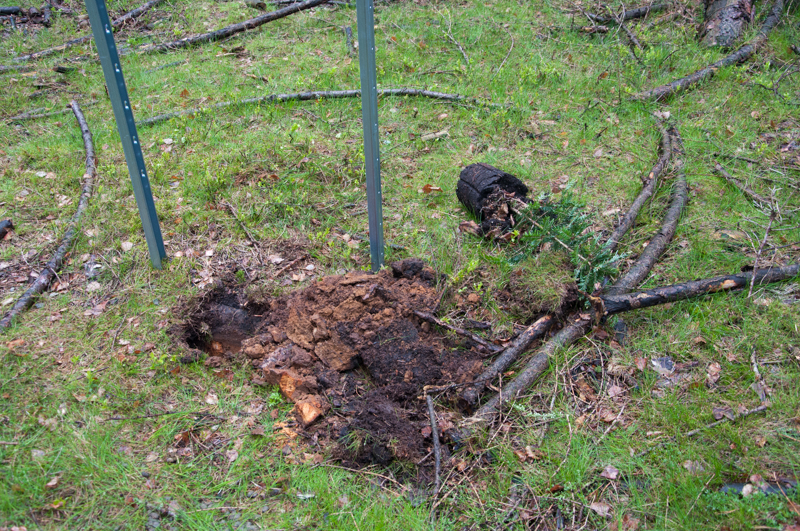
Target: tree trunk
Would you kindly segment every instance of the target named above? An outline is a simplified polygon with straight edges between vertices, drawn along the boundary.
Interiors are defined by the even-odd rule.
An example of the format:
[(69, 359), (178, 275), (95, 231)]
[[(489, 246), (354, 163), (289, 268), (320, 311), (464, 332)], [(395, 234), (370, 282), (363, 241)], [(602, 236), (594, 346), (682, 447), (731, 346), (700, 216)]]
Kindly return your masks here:
[(740, 37), (746, 26), (753, 21), (753, 0), (704, 0), (705, 8), (704, 22), (700, 29), (698, 37), (704, 45), (711, 46), (732, 47)]

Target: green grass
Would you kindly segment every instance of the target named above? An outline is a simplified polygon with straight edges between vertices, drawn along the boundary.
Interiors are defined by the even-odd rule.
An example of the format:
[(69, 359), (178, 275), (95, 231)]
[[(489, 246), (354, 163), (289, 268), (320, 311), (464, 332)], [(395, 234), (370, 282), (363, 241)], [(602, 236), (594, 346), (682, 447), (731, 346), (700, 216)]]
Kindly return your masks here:
[[(152, 270), (99, 63), (83, 61), (69, 74), (56, 74), (48, 68), (94, 51), (90, 43), (36, 64), (35, 74), (4, 74), (0, 113), (7, 117), (35, 107), (58, 110), (77, 94), (95, 136), (100, 176), (76, 244), (60, 276), (70, 286), (44, 297), (0, 341), (0, 441), (16, 443), (0, 446), (0, 525), (42, 529), (143, 529), (151, 512), (174, 503), (180, 529), (231, 529), (239, 520), (288, 529), (424, 529), (555, 528), (558, 508), (566, 529), (622, 527), (623, 517), (640, 519), (639, 529), (778, 529), (796, 520), (800, 493), (743, 498), (719, 493), (721, 485), (757, 474), (798, 479), (800, 446), (798, 305), (784, 305), (786, 284), (758, 291), (759, 305), (737, 292), (625, 314), (629, 340), (619, 347), (595, 336), (557, 354), (548, 373), (499, 425), (456, 454), (469, 472), (450, 474), (436, 503), (413, 484), (404, 489), (373, 475), (308, 464), (303, 453), (331, 456), (331, 449), (308, 446), (271, 429), (292, 410), (270, 390), (251, 386), (249, 367), (234, 367), (230, 382), (202, 366), (175, 363), (182, 353), (167, 332), (186, 317), (174, 310), (202, 292), (193, 281), (203, 269), (236, 282), (245, 270), (250, 290), (269, 296), (300, 286), (272, 278), (277, 266), (259, 264), (259, 256), (309, 254), (320, 275), (369, 266), (367, 243), (348, 244), (342, 236), (367, 234), (359, 99), (234, 107), (139, 129), (169, 260), (163, 271)], [(387, 249), (387, 260), (420, 256), (449, 277), (453, 288), (443, 314), (457, 323), (465, 314), (457, 299), (477, 291), (482, 297), (470, 317), (495, 321), (498, 333), (512, 326), (492, 290), (507, 280), (512, 252), (455, 232), (466, 216), (453, 193), (460, 169), (469, 162), (488, 162), (520, 177), (536, 195), (567, 184), (595, 215), (596, 230), (611, 229), (617, 207), (624, 212), (656, 158), (660, 138), (649, 113), (668, 109), (684, 140), (691, 200), (668, 252), (646, 281), (647, 287), (737, 271), (753, 262), (753, 247), (712, 239), (716, 229), (739, 229), (763, 239), (766, 216), (710, 171), (717, 152), (764, 161), (759, 165), (719, 158), (731, 172), (767, 195), (772, 176), (786, 217), (767, 243), (777, 247), (797, 241), (797, 167), (785, 168), (795, 152), (780, 152), (781, 142), (763, 143), (758, 136), (797, 116), (798, 75), (781, 79), (781, 98), (755, 84), (771, 87), (784, 70), (768, 67), (767, 60), (793, 61), (787, 46), (800, 38), (794, 19), (777, 29), (755, 59), (661, 105), (628, 102), (625, 96), (694, 71), (722, 55), (694, 43), (694, 23), (631, 28), (650, 46), (636, 61), (618, 34), (588, 36), (574, 30), (567, 2), (521, 3), (501, 0), (458, 4), (395, 2), (376, 6), (378, 82), (381, 88), (407, 86), (462, 94), (511, 105), (507, 110), (455, 105), (424, 99), (382, 97), (379, 108), (386, 239), (406, 250)], [(338, 6), (293, 15), (231, 40), (167, 54), (124, 56), (123, 67), (137, 119), (192, 107), (277, 93), (358, 88), (358, 61), (348, 56), (341, 26), (356, 28), (354, 9)], [(76, 205), (83, 168), (82, 138), (70, 114), (0, 127), (0, 217), (15, 220), (14, 239), (1, 243), (0, 300), (18, 296), (24, 284), (7, 282), (9, 270), (24, 275), (46, 263)], [(155, 29), (125, 29), (115, 37), (130, 46), (204, 32), (256, 14), (239, 3), (175, 0), (144, 17)], [(769, 411), (686, 438), (683, 434), (713, 421), (713, 406), (757, 406), (750, 355), (755, 349), (771, 394)], [(56, 17), (53, 28), (3, 36), (1, 62), (87, 32), (68, 17)], [(667, 356), (678, 362), (698, 362), (693, 381), (657, 392), (657, 374), (633, 370), (636, 358)], [(666, 180), (619, 250), (636, 254), (657, 228), (670, 194)], [(544, 256), (526, 268), (526, 281), (544, 301), (556, 297), (549, 284), (559, 269)], [(598, 401), (582, 402), (568, 370), (592, 361)], [(177, 438), (188, 431), (216, 443), (186, 459), (169, 462)], [(100, 291), (87, 291), (84, 261), (98, 263)], [(617, 412), (626, 405), (613, 430), (597, 416), (604, 406)], [(67, 88), (30, 99), (37, 86), (62, 80)], [(710, 389), (703, 382), (711, 362), (721, 364), (720, 381)], [(642, 457), (633, 457), (652, 442), (673, 435), (677, 440)], [(788, 246), (773, 253), (777, 264), (797, 261), (797, 250)], [(258, 245), (258, 251), (222, 202), (231, 203)], [(129, 10), (136, 1), (111, 1), (112, 16)], [(428, 143), (418, 137), (447, 128), (450, 136)], [(588, 508), (601, 500), (612, 507), (606, 519)], [(445, 36), (449, 22), (470, 63)], [(541, 458), (522, 461), (513, 451), (534, 448)], [(621, 470), (616, 482), (599, 476), (608, 464)], [(510, 492), (525, 496), (509, 521)], [(626, 390), (615, 400), (605, 392), (615, 382)], [(698, 460), (704, 471), (692, 475), (682, 464)], [(105, 310), (94, 318), (84, 313), (107, 299)], [(613, 365), (632, 368), (625, 377), (608, 374)], [(444, 193), (421, 194), (425, 184), (442, 187)], [(148, 73), (154, 67), (184, 60), (184, 64)], [(256, 425), (264, 426), (265, 436), (250, 435)]]

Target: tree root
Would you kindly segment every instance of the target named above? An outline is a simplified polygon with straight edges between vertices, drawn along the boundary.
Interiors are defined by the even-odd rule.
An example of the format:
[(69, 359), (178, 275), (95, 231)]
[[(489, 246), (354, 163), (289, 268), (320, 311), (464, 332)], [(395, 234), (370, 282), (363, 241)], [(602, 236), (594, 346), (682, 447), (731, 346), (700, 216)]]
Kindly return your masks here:
[(292, 4), (284, 8), (276, 10), (242, 22), (228, 26), (219, 30), (181, 39), (166, 43), (145, 46), (138, 51), (141, 53), (151, 53), (164, 52), (194, 46), (198, 44), (217, 41), (245, 31), (253, 29), (272, 21), (327, 3), (329, 0), (307, 0), (303, 2)]
[(63, 263), (65, 257), (79, 232), (78, 224), (83, 213), (86, 209), (93, 190), (96, 173), (96, 162), (91, 132), (83, 114), (77, 102), (73, 100), (71, 104), (72, 110), (81, 129), (85, 151), (85, 172), (83, 185), (77, 209), (68, 223), (68, 227), (57, 250), (28, 290), (21, 296), (9, 312), (0, 321), (0, 333), (6, 331), (16, 317), (32, 306), (36, 298), (49, 287)]
[(606, 292), (613, 294), (622, 293), (639, 285), (650, 272), (658, 259), (666, 249), (674, 234), (684, 208), (688, 201), (688, 189), (684, 167), (682, 143), (678, 130), (671, 126), (669, 130), (672, 156), (672, 166), (677, 172), (670, 206), (665, 215), (662, 225), (657, 234), (653, 237), (632, 267)]
[(689, 75), (658, 87), (632, 95), (633, 100), (661, 100), (711, 77), (716, 73), (718, 69), (746, 61), (766, 42), (769, 34), (780, 20), (785, 0), (775, 0), (773, 7), (756, 36), (748, 43), (742, 46), (730, 55), (708, 66)]
[(629, 311), (719, 292), (745, 288), (752, 283), (758, 285), (773, 283), (793, 278), (800, 273), (800, 263), (788, 266), (767, 268), (738, 274), (720, 276), (712, 278), (659, 287), (640, 292), (611, 295), (601, 295), (606, 316)]
[(457, 334), (467, 338), (485, 348), (489, 351), (494, 353), (498, 352), (502, 349), (496, 345), (488, 342), (475, 334), (461, 328), (449, 325), (436, 317), (430, 313), (415, 310), (414, 314), (418, 317), (426, 321), (451, 331)]
[[(300, 93), (276, 94), (230, 102), (222, 102), (211, 106), (164, 114), (160, 115), (137, 122), (137, 126), (141, 127), (151, 125), (179, 117), (190, 116), (210, 111), (238, 105), (258, 104), (271, 102), (304, 101), (326, 99), (334, 99), (354, 97), (360, 97), (361, 90), (343, 90), (341, 91), (317, 91)], [(378, 90), (378, 96), (414, 96), (425, 97), (439, 100), (471, 103), (475, 105), (506, 108), (505, 106), (459, 95), (418, 89), (404, 88), (397, 89), (386, 89)]]
[[(86, 35), (69, 41), (61, 45), (40, 51), (13, 58), (14, 62), (25, 62), (40, 59), (60, 52), (72, 46), (82, 44), (91, 41), (94, 37), (91, 35)], [(150, 0), (150, 1), (112, 21), (112, 26), (115, 28), (121, 27), (128, 22), (137, 18), (165, 0)]]

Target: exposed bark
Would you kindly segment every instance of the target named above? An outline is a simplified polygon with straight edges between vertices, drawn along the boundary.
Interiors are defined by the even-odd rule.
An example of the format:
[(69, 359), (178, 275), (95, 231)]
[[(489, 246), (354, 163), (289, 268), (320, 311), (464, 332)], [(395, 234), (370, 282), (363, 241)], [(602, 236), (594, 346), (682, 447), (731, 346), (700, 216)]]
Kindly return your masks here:
[(4, 220), (0, 220), (0, 241), (7, 235), (9, 231), (14, 229), (13, 223), (11, 219)]
[(654, 193), (658, 185), (658, 179), (660, 175), (669, 162), (672, 154), (671, 144), (669, 134), (661, 123), (657, 120), (656, 124), (661, 134), (661, 153), (657, 161), (645, 179), (642, 189), (623, 217), (619, 224), (607, 241), (606, 245), (611, 251), (616, 250), (622, 237), (626, 234), (633, 225), (641, 209)]
[(514, 195), (519, 198), (524, 198), (529, 191), (526, 185), (516, 177), (488, 164), (482, 163), (476, 163), (465, 167), (461, 172), (456, 188), (456, 194), (458, 199), (465, 207), (469, 211), (481, 220), (483, 219), (483, 212), (487, 198), (499, 189)]
[(704, 0), (705, 9), (704, 20), (697, 38), (706, 46), (732, 47), (741, 36), (745, 28), (753, 20), (753, 0)]
[(77, 209), (68, 223), (68, 227), (59, 246), (50, 260), (30, 287), (18, 300), (12, 308), (0, 321), (0, 334), (8, 329), (15, 318), (32, 306), (38, 296), (44, 292), (50, 285), (61, 267), (65, 257), (79, 232), (78, 224), (83, 213), (87, 208), (89, 199), (92, 193), (96, 176), (96, 162), (91, 131), (77, 102), (73, 100), (70, 105), (81, 129), (85, 152), (85, 173), (83, 177), (83, 185)]
[[(68, 41), (61, 45), (22, 56), (15, 57), (13, 61), (20, 62), (25, 62), (33, 60), (37, 60), (60, 52), (70, 47), (88, 42), (93, 39), (93, 35), (87, 35)], [(126, 23), (137, 18), (165, 0), (150, 0), (150, 1), (112, 21), (112, 26), (116, 28), (120, 27)]]
[(296, 3), (275, 11), (235, 24), (226, 27), (219, 30), (166, 43), (145, 46), (138, 51), (142, 53), (148, 53), (163, 52), (190, 47), (198, 44), (220, 40), (245, 31), (253, 29), (272, 21), (277, 20), (301, 11), (306, 10), (327, 3), (329, 0), (307, 0), (300, 3)]
[(42, 24), (47, 27), (51, 26), (51, 21), (52, 11), (49, 4), (45, 4), (43, 8), (43, 15)]
[(607, 292), (613, 294), (622, 293), (639, 285), (649, 273), (659, 258), (666, 249), (674, 234), (684, 208), (688, 201), (688, 190), (684, 166), (682, 143), (677, 129), (673, 127), (669, 129), (672, 157), (672, 166), (676, 173), (671, 203), (664, 217), (662, 225), (657, 233), (650, 241), (633, 266)]
[[(222, 102), (211, 106), (164, 114), (137, 122), (137, 126), (148, 126), (178, 117), (189, 116), (238, 105), (247, 105), (273, 102), (298, 101), (360, 97), (361, 90), (344, 90), (340, 91), (318, 91), (299, 93), (277, 94), (247, 99), (231, 102)], [(464, 96), (418, 89), (400, 88), (398, 89), (386, 89), (378, 90), (378, 96), (412, 96), (425, 97), (439, 100), (471, 103), (477, 105), (493, 107), (506, 107), (499, 104), (495, 104)]]
[(478, 421), (487, 421), (491, 419), (505, 402), (514, 398), (530, 386), (548, 367), (550, 358), (559, 348), (570, 345), (585, 335), (591, 328), (593, 321), (590, 317), (585, 318), (578, 316), (572, 318), (556, 335), (543, 345), (526, 364), (521, 372), (512, 380), (503, 386), (500, 392), (486, 403), (473, 415), (472, 419)]
[(632, 95), (633, 100), (661, 100), (682, 90), (693, 86), (704, 80), (711, 78), (719, 69), (746, 61), (755, 53), (757, 49), (765, 43), (769, 34), (779, 22), (782, 13), (784, 0), (775, 0), (773, 7), (756, 36), (748, 43), (744, 45), (728, 56), (704, 68), (684, 77), (652, 89)]
[(664, 2), (664, 3), (642, 6), (634, 9), (626, 10), (619, 17), (600, 15), (589, 13), (584, 14), (592, 21), (598, 23), (606, 23), (618, 21), (618, 20), (623, 22), (634, 19), (643, 18), (650, 14), (664, 10), (670, 7), (670, 2)]
[(800, 265), (796, 264), (790, 266), (769, 268), (737, 274), (720, 276), (712, 278), (659, 287), (644, 291), (617, 295), (601, 295), (606, 315), (610, 315), (685, 299), (719, 292), (745, 288), (753, 281), (756, 285), (760, 285), (787, 280), (800, 274)]
[(522, 353), (526, 352), (532, 343), (537, 339), (545, 335), (555, 321), (554, 316), (546, 315), (536, 321), (527, 328), (495, 359), (493, 363), (473, 380), (477, 383), (463, 390), (460, 395), (459, 402), (462, 409), (472, 409), (477, 405), (480, 394), (485, 389), (486, 384), (508, 369)]

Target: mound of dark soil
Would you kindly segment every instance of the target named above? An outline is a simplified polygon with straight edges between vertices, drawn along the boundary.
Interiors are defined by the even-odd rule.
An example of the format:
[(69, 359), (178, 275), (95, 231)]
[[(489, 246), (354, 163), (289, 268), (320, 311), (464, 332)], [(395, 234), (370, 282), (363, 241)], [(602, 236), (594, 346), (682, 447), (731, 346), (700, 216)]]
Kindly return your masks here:
[[(205, 364), (216, 367), (246, 355), (255, 370), (253, 380), (256, 385), (278, 385), (283, 395), (294, 403), (299, 424), (308, 432), (324, 433), (342, 442), (342, 457), (359, 462), (387, 463), (393, 459), (416, 461), (427, 454), (431, 445), (429, 420), (423, 395), (423, 386), (470, 382), (482, 370), (483, 347), (448, 339), (417, 318), (413, 311), (428, 311), (436, 305), (435, 274), (419, 260), (410, 259), (392, 264), (392, 268), (373, 275), (362, 271), (322, 278), (303, 289), (257, 305), (247, 300), (241, 287), (219, 288), (200, 301), (177, 336), (190, 348), (200, 348), (209, 354)], [(439, 420), (443, 433), (451, 424), (444, 413)]]

